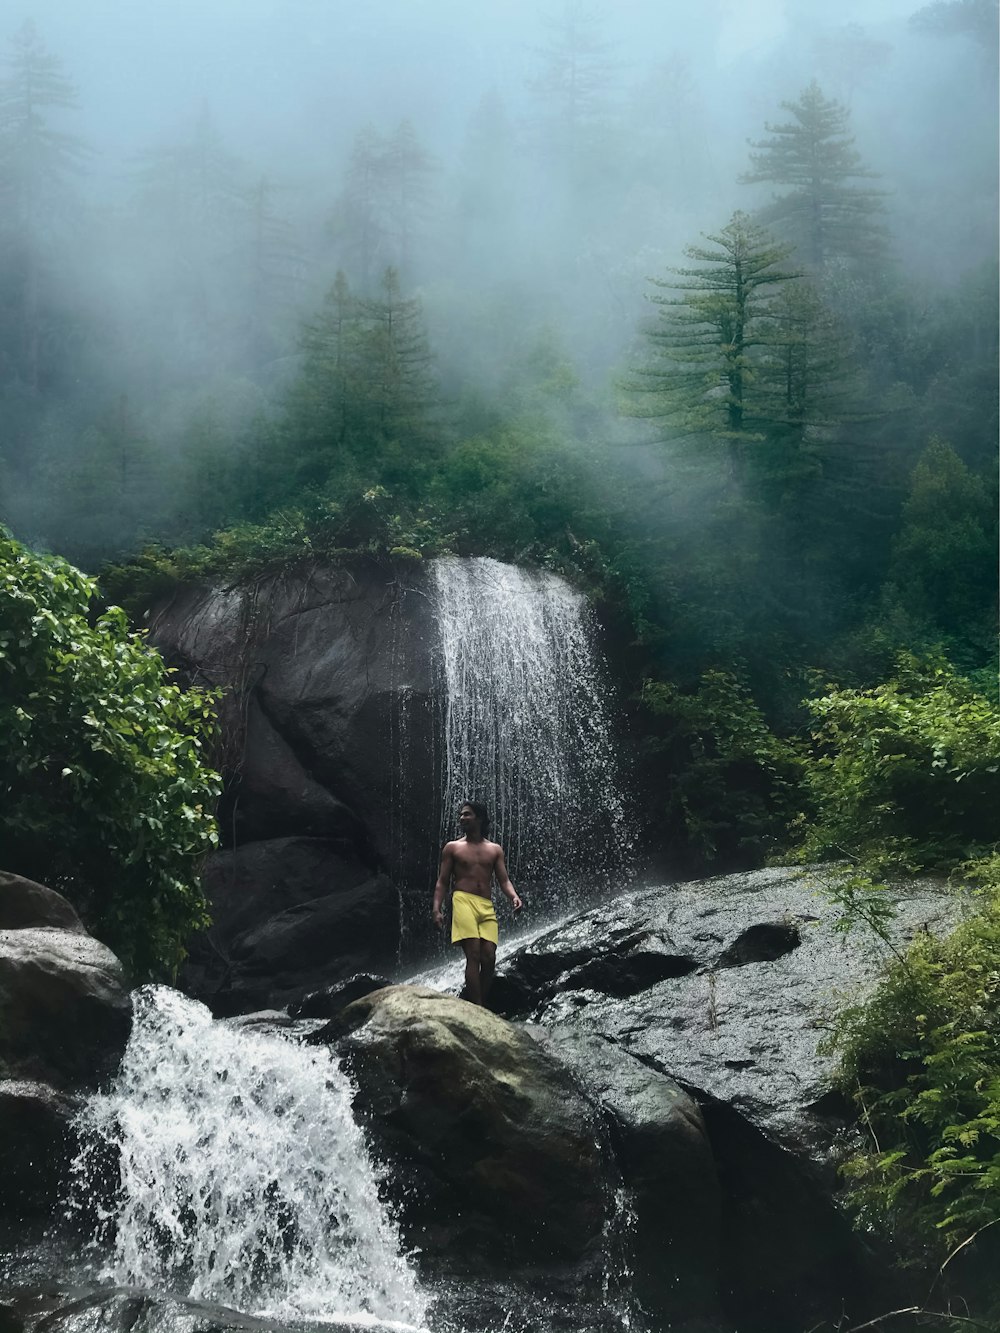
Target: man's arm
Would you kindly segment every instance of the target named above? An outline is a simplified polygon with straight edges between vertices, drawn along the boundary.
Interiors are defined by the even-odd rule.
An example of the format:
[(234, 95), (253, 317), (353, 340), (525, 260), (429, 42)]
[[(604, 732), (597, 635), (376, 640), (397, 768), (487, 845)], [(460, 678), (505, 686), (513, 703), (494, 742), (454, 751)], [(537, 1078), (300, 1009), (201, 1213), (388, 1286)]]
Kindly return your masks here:
[(454, 866), (454, 854), (452, 844), (448, 843), (443, 847), (438, 876), (434, 890), (432, 908), (432, 918), (437, 928), (443, 928), (445, 923), (442, 909), (444, 897), (451, 884)]
[(510, 900), (514, 911), (520, 911), (523, 905), (522, 901), (516, 892), (507, 872), (502, 848), (498, 848), (498, 854), (494, 869), (495, 876), (498, 884), (502, 891)]

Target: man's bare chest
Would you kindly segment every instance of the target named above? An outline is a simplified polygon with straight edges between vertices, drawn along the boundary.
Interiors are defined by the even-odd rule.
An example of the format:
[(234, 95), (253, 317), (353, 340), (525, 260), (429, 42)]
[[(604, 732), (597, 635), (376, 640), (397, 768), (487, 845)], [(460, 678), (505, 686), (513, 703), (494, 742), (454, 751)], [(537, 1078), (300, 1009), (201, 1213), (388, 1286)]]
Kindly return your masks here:
[(457, 844), (454, 850), (454, 866), (456, 874), (469, 873), (488, 874), (492, 872), (497, 855), (495, 846), (471, 846), (464, 844)]

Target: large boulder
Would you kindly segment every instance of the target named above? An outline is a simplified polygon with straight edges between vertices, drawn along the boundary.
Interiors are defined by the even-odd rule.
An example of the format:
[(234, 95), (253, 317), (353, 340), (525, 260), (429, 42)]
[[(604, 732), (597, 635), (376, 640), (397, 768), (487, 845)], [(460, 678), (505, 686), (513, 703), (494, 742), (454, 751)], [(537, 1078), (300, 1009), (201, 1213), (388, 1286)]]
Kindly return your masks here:
[(118, 1065), (130, 1031), (131, 1009), (120, 963), (110, 950), (86, 934), (72, 906), (56, 892), (19, 877), (3, 873), (0, 877), (0, 1165), (0, 1211), (9, 1218), (22, 1219), (48, 1212), (61, 1193), (76, 1144), (71, 1122), (79, 1103), (77, 1094), (93, 1088)]
[(659, 1070), (631, 1055), (622, 1045), (579, 1031), (568, 1033), (534, 1029), (536, 1039), (550, 1038), (552, 1052), (573, 1071), (581, 1087), (599, 1103), (609, 1129), (616, 1164), (627, 1198), (628, 1217), (620, 1232), (623, 1265), (632, 1275), (632, 1294), (640, 1310), (655, 1326), (682, 1327), (689, 1333), (722, 1328), (722, 1195), (717, 1166), (701, 1110), (693, 1098)]
[[(600, 1042), (678, 1084), (698, 1104), (721, 1184), (720, 1259), (723, 1304), (741, 1329), (799, 1333), (802, 1327), (875, 1309), (884, 1274), (840, 1208), (837, 1164), (854, 1120), (851, 1108), (832, 1089), (833, 1058), (820, 1043), (836, 1009), (867, 994), (888, 958), (919, 930), (944, 931), (958, 918), (962, 904), (938, 882), (896, 884), (887, 894), (897, 910), (887, 939), (839, 930), (838, 910), (823, 893), (823, 881), (844, 873), (833, 870), (772, 869), (693, 883), (632, 889), (533, 938), (503, 958), (493, 997), (502, 1012), (532, 1017), (568, 1052)], [(597, 1069), (580, 1077), (599, 1094), (606, 1081)], [(629, 1081), (620, 1067), (612, 1081)]]
[(0, 1067), (0, 1078), (47, 1082), (57, 1089), (92, 1088), (116, 1067), (130, 1032), (131, 1009), (119, 961), (107, 947), (88, 936), (47, 926), (0, 931)]
[(393, 871), (402, 881), (424, 881), (435, 850), (433, 713), (432, 644), (437, 632), (422, 568), (369, 562), (347, 568), (325, 567), (272, 578), (245, 589), (186, 587), (150, 612), (150, 639), (168, 658), (196, 678), (227, 690), (223, 711), (236, 795), (233, 817), (240, 842), (298, 833), (351, 838), (356, 853)]
[(401, 1218), (405, 1241), (456, 1273), (494, 1272), (511, 1264), (598, 1263), (610, 1206), (605, 1169), (606, 1150), (599, 1118), (568, 1072), (525, 1032), (481, 1008), (421, 987), (395, 986), (355, 1000), (311, 1040), (333, 1042), (358, 1086), (356, 1108), (386, 1166), (385, 1183)]
[[(426, 896), (434, 875), (438, 836), (433, 647), (437, 637), (434, 606), (420, 565), (371, 561), (284, 573), (243, 588), (184, 587), (149, 612), (150, 641), (191, 680), (220, 688), (226, 792), (220, 812), (221, 835), (238, 853), (209, 860), (205, 885), (215, 923), (211, 936), (195, 941), (183, 985), (222, 1013), (287, 1002), (355, 971), (382, 967), (397, 956), (401, 938), (400, 911), (386, 911), (383, 875), (390, 878), (401, 900)], [(343, 961), (334, 945), (326, 971), (304, 966), (300, 984), (291, 985), (295, 961), (284, 951), (269, 978), (263, 961), (293, 937), (270, 919), (301, 904), (351, 890), (369, 881), (367, 930), (374, 946), (366, 950), (357, 932), (348, 938)], [(250, 959), (239, 936), (251, 928), (281, 935), (283, 943), (255, 944)], [(332, 900), (327, 905), (331, 922), (339, 912)]]
[(6, 1217), (20, 1220), (43, 1216), (51, 1211), (53, 1201), (63, 1196), (68, 1181), (70, 1166), (78, 1147), (72, 1121), (82, 1102), (78, 1097), (59, 1091), (43, 1082), (0, 1078), (0, 1210)]
[(353, 857), (340, 840), (296, 837), (253, 843), (216, 853), (205, 868), (205, 883), (215, 919), (209, 931), (192, 939), (182, 978), (184, 989), (223, 1015), (285, 1005), (318, 988), (338, 982), (362, 970), (385, 970), (396, 963), (399, 940), (399, 895), (388, 879)]
[(0, 871), (0, 931), (36, 927), (50, 927), (78, 934), (86, 933), (75, 909), (63, 896), (41, 884), (8, 872)]

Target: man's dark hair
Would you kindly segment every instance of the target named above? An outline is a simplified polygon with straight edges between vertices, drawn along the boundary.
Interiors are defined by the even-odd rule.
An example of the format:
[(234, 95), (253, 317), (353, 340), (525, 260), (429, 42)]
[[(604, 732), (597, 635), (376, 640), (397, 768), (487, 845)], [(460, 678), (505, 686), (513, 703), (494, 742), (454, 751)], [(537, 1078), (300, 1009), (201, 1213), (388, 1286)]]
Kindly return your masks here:
[(468, 806), (480, 820), (480, 832), (484, 837), (488, 836), (490, 829), (490, 817), (487, 808), (483, 803), (471, 800), (462, 801), (462, 807)]

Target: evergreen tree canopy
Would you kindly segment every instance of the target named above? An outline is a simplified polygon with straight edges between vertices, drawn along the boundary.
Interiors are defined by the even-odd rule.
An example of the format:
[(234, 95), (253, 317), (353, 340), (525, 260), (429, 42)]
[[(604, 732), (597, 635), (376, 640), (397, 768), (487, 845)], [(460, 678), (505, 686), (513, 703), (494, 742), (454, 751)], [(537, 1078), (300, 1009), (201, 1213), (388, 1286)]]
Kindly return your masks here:
[(710, 246), (688, 246), (684, 253), (700, 267), (676, 269), (677, 279), (652, 280), (657, 289), (682, 292), (681, 296), (651, 295), (649, 299), (660, 308), (660, 317), (647, 331), (651, 356), (627, 384), (633, 415), (661, 419), (675, 427), (679, 434), (726, 441), (734, 470), (741, 465), (745, 441), (760, 438), (763, 404), (758, 387), (758, 374), (764, 353), (777, 347), (771, 309), (776, 290), (801, 276), (784, 264), (792, 251), (739, 211), (720, 233), (706, 237)]
[(971, 641), (981, 653), (995, 633), (997, 580), (996, 559), (996, 504), (984, 481), (966, 466), (947, 442), (934, 438), (916, 463), (902, 513), (902, 524), (893, 543), (889, 577), (901, 605), (931, 631), (946, 634), (966, 649)]
[(0, 183), (7, 225), (40, 227), (45, 224), (43, 208), (51, 205), (53, 192), (62, 189), (67, 174), (77, 169), (85, 147), (80, 139), (53, 127), (47, 112), (78, 108), (77, 88), (63, 72), (61, 60), (47, 51), (33, 23), (28, 20), (12, 39), (6, 73), (0, 82)]
[(531, 128), (540, 158), (549, 167), (564, 175), (572, 187), (583, 184), (588, 160), (604, 136), (610, 112), (611, 68), (609, 43), (602, 36), (602, 15), (598, 9), (582, 0), (565, 0), (558, 12), (548, 17), (547, 24), (552, 37), (546, 46), (538, 50), (539, 70), (527, 84), (538, 108)]
[(1000, 40), (1000, 6), (996, 0), (935, 0), (911, 15), (910, 22), (915, 29), (932, 34), (945, 34), (950, 35), (967, 34), (984, 47), (991, 59), (991, 65), (995, 72), (997, 47)]
[(772, 182), (790, 189), (761, 211), (761, 219), (800, 251), (801, 260), (817, 273), (832, 260), (864, 261), (878, 257), (884, 251), (884, 229), (877, 221), (883, 210), (880, 192), (857, 182), (875, 179), (877, 174), (865, 168), (849, 131), (849, 112), (841, 103), (825, 97), (814, 80), (796, 101), (780, 104), (792, 117), (784, 123), (765, 125), (769, 138), (751, 142), (751, 170), (739, 178), (744, 183)]

